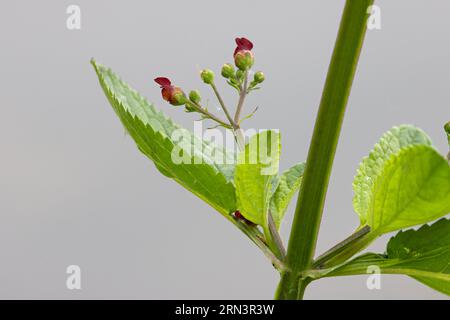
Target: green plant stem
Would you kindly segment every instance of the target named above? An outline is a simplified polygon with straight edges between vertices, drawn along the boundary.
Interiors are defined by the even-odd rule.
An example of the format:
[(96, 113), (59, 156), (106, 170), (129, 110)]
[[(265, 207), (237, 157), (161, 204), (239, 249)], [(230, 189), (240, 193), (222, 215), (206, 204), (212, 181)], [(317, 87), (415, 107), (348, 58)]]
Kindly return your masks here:
[[(284, 266), (280, 259), (284, 259), (286, 253), (280, 237), (277, 231), (270, 212), (269, 213), (269, 227), (271, 227), (269, 233), (270, 246), (268, 246), (261, 241), (258, 237), (251, 237), (251, 234), (247, 233), (245, 229), (241, 229), (246, 233), (272, 262), (273, 265), (280, 271), (284, 269)], [(211, 86), (231, 126), (240, 151), (244, 150), (245, 146), (245, 140), (240, 127), (231, 116), (214, 82), (211, 82)], [(244, 75), (244, 81), (243, 88), (241, 92), (236, 114), (239, 121), (240, 114), (247, 92), (247, 78), (248, 72), (246, 71)], [(269, 248), (272, 247), (276, 253), (276, 257)]]
[(233, 126), (233, 128), (236, 128), (236, 124), (230, 114), (221, 96), (216, 87), (214, 82), (212, 82), (211, 85), (212, 88), (225, 114), (231, 126)]
[(287, 266), (290, 270), (282, 273), (280, 282), (275, 295), (276, 299), (302, 299), (304, 291), (310, 280), (301, 278), (302, 273), (310, 268), (312, 264), (317, 240), (326, 193), (337, 144), (349, 95), (366, 29), (366, 24), (368, 16), (367, 10), (374, 0), (347, 0), (344, 9), (322, 96), (307, 159), (306, 167), (298, 199), (287, 251), (286, 262)]
[(276, 269), (281, 272), (286, 270), (286, 266), (281, 260), (277, 258), (268, 246), (263, 239), (263, 234), (255, 227), (249, 226), (245, 224), (245, 222), (240, 221), (236, 219), (230, 215), (226, 218), (240, 229), (251, 241), (255, 243), (258, 247), (271, 262)]
[(281, 260), (284, 260), (286, 255), (286, 251), (285, 249), (281, 238), (276, 227), (271, 211), (269, 209), (268, 214), (268, 229), (270, 236), (271, 241), (272, 241), (277, 253)]
[(321, 255), (315, 260), (313, 264), (313, 268), (328, 268), (338, 264), (344, 262), (358, 252), (375, 238), (370, 234), (370, 226), (366, 226), (358, 230), (342, 241)]
[(239, 99), (238, 102), (234, 118), (234, 122), (237, 124), (239, 124), (240, 120), (240, 116), (243, 108), (245, 98), (247, 94), (248, 78), (248, 71), (247, 69), (244, 73), (243, 80), (243, 85), (240, 91)]
[(243, 151), (245, 147), (245, 138), (239, 125), (238, 124), (237, 128), (234, 128), (233, 131), (238, 147), (240, 151)]
[(308, 278), (309, 279), (307, 279), (303, 281), (299, 281), (298, 284), (297, 289), (297, 293), (295, 299), (298, 300), (302, 300), (307, 287), (312, 280)]
[(245, 148), (245, 138), (243, 134), (239, 124), (240, 120), (240, 116), (242, 111), (245, 99), (247, 93), (248, 77), (248, 71), (245, 71), (244, 76), (243, 83), (243, 85), (244, 86), (240, 87), (240, 91), (239, 98), (233, 122), (234, 126), (234, 132), (238, 146), (241, 151)]
[[(247, 91), (247, 85), (248, 71), (246, 71), (244, 75), (243, 87), (241, 91), (236, 113), (235, 119), (232, 118), (214, 82), (210, 84), (231, 126), (240, 151), (244, 150), (245, 146), (245, 139), (238, 123)], [(283, 269), (281, 260), (277, 259), (284, 259), (286, 253), (280, 237), (277, 231), (270, 212), (269, 213), (269, 228), (267, 236), (269, 236), (270, 245), (269, 247), (257, 241), (257, 238), (251, 238), (271, 260), (273, 265), (279, 270)], [(274, 256), (270, 248), (272, 247), (278, 257)]]
[[(439, 274), (423, 270), (411, 268), (399, 267), (398, 266), (399, 261), (396, 259), (391, 260), (381, 261), (380, 260), (374, 261), (374, 265), (376, 265), (380, 270), (380, 274), (394, 274), (407, 275), (413, 277), (427, 277), (438, 280), (448, 281), (448, 275), (443, 273)], [(316, 279), (327, 277), (347, 276), (358, 275), (365, 275), (370, 274), (368, 271), (368, 267), (371, 265), (366, 262), (356, 263), (352, 264), (351, 266), (347, 266), (342, 269), (338, 267), (333, 270), (333, 268), (329, 269), (321, 270), (312, 270), (310, 275)]]
[(243, 150), (245, 146), (245, 138), (243, 135), (239, 125), (234, 121), (225, 104), (217, 88), (214, 83), (211, 83), (211, 86), (228, 120), (232, 130), (235, 137), (236, 142), (238, 146), (239, 150)]
[(186, 103), (188, 104), (192, 107), (196, 109), (196, 110), (212, 120), (227, 128), (231, 129), (232, 127), (232, 126), (216, 116), (209, 112), (205, 109), (199, 105), (191, 101), (187, 101)]

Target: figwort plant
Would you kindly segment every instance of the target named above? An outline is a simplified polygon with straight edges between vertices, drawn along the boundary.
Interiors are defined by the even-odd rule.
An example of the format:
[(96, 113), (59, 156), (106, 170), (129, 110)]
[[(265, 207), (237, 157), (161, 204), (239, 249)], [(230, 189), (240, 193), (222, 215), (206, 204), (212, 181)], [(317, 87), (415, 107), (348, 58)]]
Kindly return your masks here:
[[(201, 78), (212, 90), (224, 112), (225, 118), (212, 114), (202, 102), (199, 91), (193, 90), (187, 94), (167, 78), (159, 77), (154, 80), (161, 88), (163, 98), (173, 106), (183, 106), (186, 112), (199, 114), (202, 120), (209, 120), (231, 132), (238, 148), (236, 153), (220, 145), (202, 139), (171, 121), (109, 69), (91, 60), (106, 96), (123, 124), (142, 152), (152, 160), (161, 173), (177, 182), (209, 204), (239, 229), (260, 248), (280, 274), (281, 279), (275, 294), (276, 299), (301, 299), (308, 284), (319, 278), (364, 274), (374, 266), (385, 274), (405, 274), (442, 293), (450, 295), (450, 221), (444, 217), (450, 210), (450, 166), (447, 159), (438, 153), (425, 133), (414, 126), (406, 125), (395, 127), (383, 135), (368, 156), (362, 160), (353, 183), (354, 195), (353, 204), (361, 223), (350, 236), (316, 258), (315, 250), (328, 183), (346, 106), (365, 33), (369, 7), (374, 0), (348, 1), (344, 9), (320, 104), (306, 163), (299, 163), (279, 175), (280, 135), (273, 129), (254, 134), (247, 143), (241, 127), (242, 121), (255, 113), (242, 117), (246, 96), (259, 88), (265, 77), (263, 72), (250, 72), (254, 62), (253, 43), (245, 38), (237, 38), (233, 58), (235, 64), (225, 63), (220, 73), (238, 94), (234, 115), (222, 98), (216, 86), (214, 73), (208, 69), (201, 71)], [(386, 252), (381, 254), (367, 253), (354, 257), (382, 234), (430, 222), (442, 218), (430, 225), (424, 225), (415, 230), (401, 231), (388, 242)], [(289, 202), (298, 191), (299, 195), (287, 250), (281, 241), (278, 231)], [(444, 126), (450, 143), (450, 122)]]

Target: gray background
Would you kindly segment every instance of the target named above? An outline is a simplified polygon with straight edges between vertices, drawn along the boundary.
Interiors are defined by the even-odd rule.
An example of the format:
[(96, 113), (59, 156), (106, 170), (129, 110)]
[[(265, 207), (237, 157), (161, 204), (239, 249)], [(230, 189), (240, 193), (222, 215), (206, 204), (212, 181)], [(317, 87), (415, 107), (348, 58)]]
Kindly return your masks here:
[[(244, 124), (248, 128), (280, 128), (283, 142), (282, 169), (305, 158), (317, 108), (344, 1), (78, 1), (3, 1), (0, 13), (0, 109), (0, 298), (271, 298), (279, 278), (263, 255), (241, 234), (203, 202), (157, 172), (153, 165), (137, 151), (105, 99), (89, 62), (91, 56), (111, 67), (133, 86), (185, 126), (192, 129), (192, 116), (176, 110), (161, 100), (159, 90), (152, 80), (157, 75), (169, 76), (185, 89), (200, 88), (204, 97), (213, 97), (198, 77), (198, 69), (209, 66), (218, 72), (222, 63), (231, 60), (235, 36), (246, 36), (255, 42), (256, 68), (266, 71), (267, 79), (262, 89), (249, 97), (247, 107), (260, 106), (258, 114)], [(368, 32), (350, 99), (330, 185), (317, 251), (323, 251), (352, 232), (359, 222), (352, 209), (352, 180), (359, 162), (383, 133), (394, 125), (409, 123), (418, 125), (430, 135), (441, 152), (447, 152), (446, 141), (441, 128), (449, 116), (450, 44), (450, 0), (379, 1), (382, 12), (382, 30)], [(310, 286), (305, 298), (314, 299), (446, 298), (440, 294), (404, 276), (382, 276), (382, 290), (367, 290), (365, 276), (320, 280)], [(69, 32), (66, 27), (66, 7), (72, 3), (80, 5), (82, 12), (82, 30)], [(65, 269), (70, 263), (82, 267), (82, 290), (67, 291)], [(292, 204), (281, 232), (287, 239), (293, 208)], [(227, 101), (237, 100), (231, 89), (219, 83)], [(385, 239), (376, 242), (371, 249), (383, 252)]]

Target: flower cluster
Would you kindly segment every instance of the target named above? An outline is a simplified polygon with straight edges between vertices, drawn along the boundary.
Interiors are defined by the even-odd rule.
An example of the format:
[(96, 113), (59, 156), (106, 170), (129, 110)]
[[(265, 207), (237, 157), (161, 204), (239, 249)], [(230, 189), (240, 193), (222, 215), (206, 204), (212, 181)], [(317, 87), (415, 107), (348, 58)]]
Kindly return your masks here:
[[(260, 71), (253, 73), (253, 80), (249, 81), (250, 70), (254, 63), (253, 43), (245, 37), (235, 38), (236, 47), (233, 53), (234, 65), (226, 62), (222, 67), (221, 74), (226, 80), (229, 85), (237, 90), (239, 97), (239, 101), (233, 118), (219, 93), (215, 83), (215, 75), (213, 71), (209, 69), (204, 69), (200, 72), (200, 76), (203, 82), (212, 88), (217, 99), (226, 116), (227, 120), (223, 120), (209, 112), (207, 108), (201, 105), (201, 96), (199, 90), (191, 90), (187, 96), (181, 88), (174, 86), (168, 78), (162, 77), (155, 78), (154, 80), (161, 88), (162, 97), (172, 105), (177, 106), (184, 105), (187, 112), (195, 112), (201, 114), (202, 119), (209, 119), (218, 123), (218, 125), (234, 130), (238, 130), (241, 122), (240, 115), (243, 108), (243, 103), (246, 95), (254, 90), (259, 89), (258, 85), (262, 83), (265, 79), (264, 73)], [(244, 118), (251, 117), (252, 114)]]

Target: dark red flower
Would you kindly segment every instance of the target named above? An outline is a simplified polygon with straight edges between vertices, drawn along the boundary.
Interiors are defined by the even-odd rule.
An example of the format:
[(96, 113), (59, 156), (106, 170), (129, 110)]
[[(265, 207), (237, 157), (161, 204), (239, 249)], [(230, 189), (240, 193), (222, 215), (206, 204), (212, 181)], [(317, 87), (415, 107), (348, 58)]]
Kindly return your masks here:
[(246, 50), (252, 50), (253, 46), (253, 43), (249, 40), (243, 37), (241, 38), (236, 38), (235, 41), (237, 45), (233, 55), (234, 57), (239, 51)]
[(158, 84), (159, 84), (162, 90), (161, 91), (163, 99), (167, 101), (171, 104), (176, 106), (185, 104), (186, 102), (186, 97), (183, 91), (178, 87), (173, 86), (168, 78), (162, 77), (158, 77), (153, 80)]
[(237, 46), (235, 50), (233, 55), (235, 63), (236, 66), (241, 70), (246, 70), (250, 68), (253, 64), (254, 62), (254, 58), (253, 54), (251, 50), (253, 47), (253, 45), (251, 41), (247, 39), (242, 37), (243, 38), (237, 38), (235, 39)]
[(154, 79), (155, 82), (159, 84), (162, 88), (166, 86), (171, 86), (171, 82), (168, 78), (162, 77), (158, 77)]

